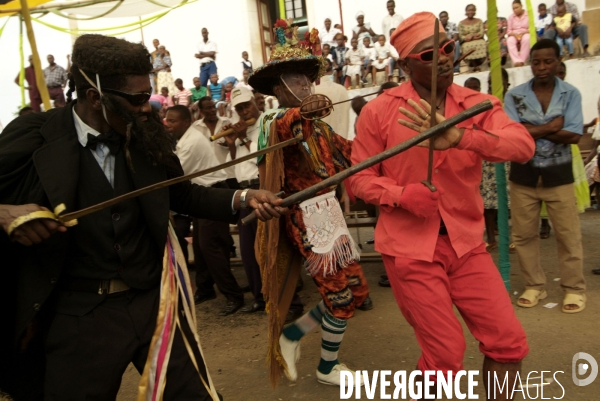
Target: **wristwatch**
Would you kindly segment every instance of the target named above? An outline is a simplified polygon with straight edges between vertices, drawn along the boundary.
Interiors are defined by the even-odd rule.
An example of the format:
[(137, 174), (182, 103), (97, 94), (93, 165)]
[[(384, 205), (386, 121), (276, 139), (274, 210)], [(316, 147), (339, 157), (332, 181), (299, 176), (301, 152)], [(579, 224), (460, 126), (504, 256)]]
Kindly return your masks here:
[(239, 145), (242, 146), (243, 146), (251, 142), (251, 140), (249, 138), (245, 137), (242, 139), (240, 139), (241, 144)]
[(246, 209), (248, 206), (246, 198), (247, 194), (248, 193), (250, 189), (249, 188), (242, 190), (240, 197), (240, 209)]

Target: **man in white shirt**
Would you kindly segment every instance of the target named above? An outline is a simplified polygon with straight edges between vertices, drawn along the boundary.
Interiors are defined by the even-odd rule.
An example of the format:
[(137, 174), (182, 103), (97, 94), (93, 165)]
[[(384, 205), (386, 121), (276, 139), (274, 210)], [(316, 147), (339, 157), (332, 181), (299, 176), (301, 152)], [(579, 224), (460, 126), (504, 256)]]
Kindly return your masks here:
[[(332, 103), (335, 103), (349, 99), (348, 92), (343, 85), (334, 82), (333, 77), (333, 66), (330, 60), (326, 60), (326, 74), (320, 80), (320, 84), (315, 87), (315, 93), (325, 95), (331, 99)], [(346, 102), (335, 106), (334, 109), (329, 116), (321, 119), (331, 126), (335, 132), (346, 139), (348, 139), (349, 131), (349, 124), (350, 102)]]
[(324, 26), (319, 33), (319, 38), (322, 46), (327, 43), (331, 47), (335, 47), (337, 44), (335, 37), (338, 33), (342, 33), (342, 31), (334, 27), (331, 27), (331, 20), (327, 17), (324, 22)]
[(386, 39), (389, 43), (390, 37), (390, 29), (397, 28), (398, 26), (404, 19), (400, 14), (395, 13), (395, 1), (391, 0), (387, 2), (387, 9), (389, 14), (384, 17), (382, 21), (382, 32), (386, 37)]
[[(234, 133), (225, 137), (228, 145), (229, 153), (227, 160), (233, 160), (257, 151), (260, 123), (259, 117), (260, 113), (256, 104), (255, 97), (251, 90), (241, 87), (233, 90), (231, 96), (231, 103), (240, 118), (239, 122), (225, 128), (233, 128)], [(243, 265), (247, 276), (250, 289), (254, 297), (254, 302), (239, 310), (247, 314), (265, 310), (265, 303), (262, 293), (262, 282), (260, 268), (255, 256), (254, 245), (258, 226), (256, 220), (246, 226), (240, 221), (249, 214), (241, 213), (238, 224), (241, 256)], [(235, 175), (241, 189), (258, 189), (260, 185), (258, 168), (256, 158), (235, 165)], [(251, 119), (257, 120), (250, 126), (245, 122)]]
[[(223, 127), (232, 124), (228, 118), (219, 116), (216, 109), (215, 104), (210, 97), (207, 96), (200, 99), (198, 103), (200, 111), (204, 117), (196, 122), (195, 127), (208, 139), (213, 135), (217, 134), (223, 130)], [(212, 148), (219, 164), (225, 163), (229, 152), (227, 144), (224, 138), (219, 139), (211, 142)], [(231, 189), (239, 189), (235, 175), (235, 167), (230, 167), (223, 170), (227, 176), (226, 182)]]
[(202, 35), (203, 39), (197, 46), (198, 52), (194, 56), (199, 59), (200, 65), (200, 73), (199, 77), (201, 82), (201, 86), (206, 87), (210, 77), (213, 74), (217, 74), (217, 66), (215, 61), (218, 50), (217, 48), (217, 44), (208, 38), (208, 32), (207, 28), (202, 28)]
[[(232, 273), (230, 267), (230, 243), (231, 239), (228, 223), (193, 218), (193, 238), (194, 262), (196, 269), (196, 284), (197, 288), (194, 298), (196, 305), (216, 298), (214, 283), (227, 299), (225, 306), (218, 315), (225, 316), (234, 313), (244, 305), (243, 292)], [(198, 127), (202, 119), (192, 124), (191, 113), (187, 107), (178, 105), (171, 108), (167, 111), (166, 120), (167, 130), (178, 140), (175, 151), (179, 159), (185, 174), (191, 173), (213, 167), (219, 164), (208, 139), (201, 132)], [(217, 188), (228, 188), (226, 181), (227, 175), (222, 169), (213, 173), (194, 178), (192, 182), (203, 186)]]

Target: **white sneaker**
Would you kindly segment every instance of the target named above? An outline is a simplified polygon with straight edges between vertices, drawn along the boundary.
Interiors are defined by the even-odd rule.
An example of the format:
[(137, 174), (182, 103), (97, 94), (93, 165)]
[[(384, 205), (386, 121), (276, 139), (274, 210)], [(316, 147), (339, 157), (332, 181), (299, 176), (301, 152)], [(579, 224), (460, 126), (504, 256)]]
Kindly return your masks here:
[[(329, 385), (340, 386), (341, 380), (341, 371), (349, 371), (356, 381), (355, 372), (351, 370), (344, 364), (341, 363), (334, 366), (332, 370), (329, 374), (323, 374), (317, 370), (316, 375), (319, 382), (325, 384)], [(359, 386), (363, 386), (362, 375), (359, 378)]]
[(298, 375), (296, 367), (296, 363), (300, 357), (300, 345), (299, 341), (294, 341), (290, 340), (282, 333), (279, 339), (279, 342), (282, 356), (287, 366), (287, 369), (284, 369), (285, 374), (288, 379), (294, 383), (297, 379)]

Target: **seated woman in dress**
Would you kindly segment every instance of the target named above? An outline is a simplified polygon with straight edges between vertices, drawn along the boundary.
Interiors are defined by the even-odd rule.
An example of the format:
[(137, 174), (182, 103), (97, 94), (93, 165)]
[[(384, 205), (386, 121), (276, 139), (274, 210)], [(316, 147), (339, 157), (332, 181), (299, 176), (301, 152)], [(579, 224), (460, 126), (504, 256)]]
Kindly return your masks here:
[(529, 56), (530, 50), (530, 45), (529, 22), (528, 16), (523, 7), (520, 0), (514, 0), (512, 4), (513, 12), (508, 18), (507, 35), (508, 36), (507, 40), (508, 50), (514, 67), (524, 66)]
[(486, 59), (487, 53), (487, 42), (483, 39), (484, 33), (483, 23), (480, 19), (475, 18), (476, 8), (472, 3), (466, 6), (466, 14), (467, 18), (463, 20), (459, 23), (459, 38), (461, 45), (461, 52), (464, 54), (472, 50), (475, 51), (465, 58), (465, 60), (469, 65), (473, 71), (480, 71), (480, 67)]

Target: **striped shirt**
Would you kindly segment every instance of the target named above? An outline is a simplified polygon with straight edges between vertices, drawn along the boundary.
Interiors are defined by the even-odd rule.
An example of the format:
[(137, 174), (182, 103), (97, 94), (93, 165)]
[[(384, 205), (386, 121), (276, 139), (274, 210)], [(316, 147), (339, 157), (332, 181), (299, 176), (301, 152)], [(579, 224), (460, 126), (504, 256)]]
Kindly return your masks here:
[(192, 97), (192, 92), (188, 89), (184, 89), (179, 91), (174, 95), (174, 97), (177, 101), (176, 100), (176, 104), (184, 106), (189, 106), (189, 100), (191, 95)]

